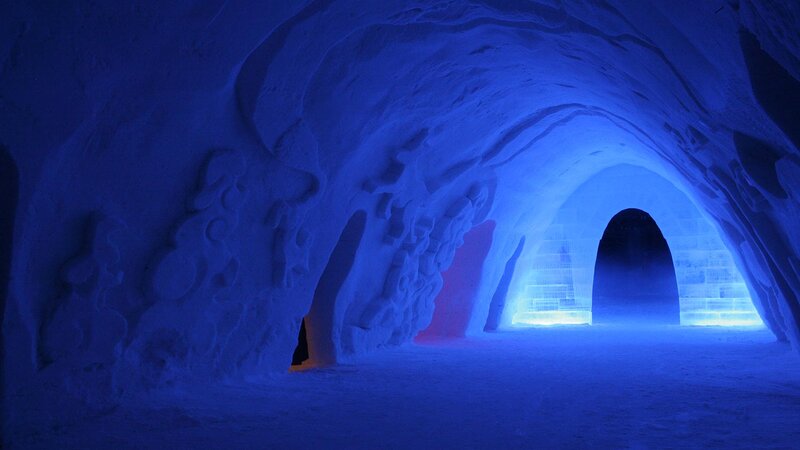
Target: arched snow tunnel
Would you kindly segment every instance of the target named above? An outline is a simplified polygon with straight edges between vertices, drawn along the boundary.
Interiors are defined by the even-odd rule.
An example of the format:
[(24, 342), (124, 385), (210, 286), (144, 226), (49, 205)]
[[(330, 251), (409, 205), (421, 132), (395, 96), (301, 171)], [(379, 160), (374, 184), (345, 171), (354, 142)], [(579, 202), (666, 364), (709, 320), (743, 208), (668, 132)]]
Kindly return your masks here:
[[(670, 250), (680, 326), (663, 328), (696, 335), (738, 331), (721, 325), (767, 326), (777, 339), (800, 349), (800, 61), (800, 2), (769, 0), (463, 0), (359, 0), (138, 2), (133, 9), (116, 2), (13, 2), (0, 19), (0, 140), (15, 175), (2, 175), (0, 248), (5, 388), (12, 393), (7, 415), (27, 426), (37, 416), (53, 420), (42, 428), (55, 431), (85, 403), (88, 418), (142, 392), (265, 378), (289, 369), (294, 351), (311, 366), (356, 361), (370, 353), (433, 336), (465, 338), (437, 342), (444, 346), (571, 332), (610, 332), (618, 327), (528, 327), (532, 325), (601, 323), (602, 237), (617, 213), (634, 207), (649, 214)], [(525, 353), (525, 358), (506, 358), (507, 367), (536, 368), (537, 353)], [(309, 372), (287, 377), (293, 384), (320, 375)]]
[(516, 304), (511, 323), (538, 325), (575, 323), (592, 323), (592, 296), (598, 247), (607, 225), (619, 211), (634, 208), (647, 212), (659, 227), (669, 247), (675, 271), (680, 302), (680, 323), (684, 325), (758, 325), (763, 324), (754, 306), (746, 283), (718, 228), (695, 205), (687, 195), (666, 179), (642, 167), (625, 164), (606, 169), (591, 177), (573, 192), (558, 210), (547, 227), (530, 233), (531, 249), (521, 259), (516, 272), (513, 291)]

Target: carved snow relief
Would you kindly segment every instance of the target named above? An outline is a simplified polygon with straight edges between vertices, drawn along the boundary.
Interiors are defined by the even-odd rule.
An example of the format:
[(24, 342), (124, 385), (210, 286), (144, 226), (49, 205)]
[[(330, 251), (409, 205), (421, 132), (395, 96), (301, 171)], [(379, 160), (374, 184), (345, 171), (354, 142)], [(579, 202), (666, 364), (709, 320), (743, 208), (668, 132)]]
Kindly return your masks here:
[(188, 203), (189, 214), (177, 227), (172, 235), (171, 244), (156, 260), (151, 280), (152, 291), (160, 300), (178, 300), (186, 297), (201, 286), (206, 286), (203, 294), (210, 297), (223, 296), (225, 289), (233, 285), (238, 273), (239, 261), (230, 251), (227, 239), (238, 224), (240, 207), (245, 197), (244, 187), (239, 180), (245, 169), (244, 159), (240, 153), (229, 150), (221, 150), (213, 153), (207, 163), (200, 187)]

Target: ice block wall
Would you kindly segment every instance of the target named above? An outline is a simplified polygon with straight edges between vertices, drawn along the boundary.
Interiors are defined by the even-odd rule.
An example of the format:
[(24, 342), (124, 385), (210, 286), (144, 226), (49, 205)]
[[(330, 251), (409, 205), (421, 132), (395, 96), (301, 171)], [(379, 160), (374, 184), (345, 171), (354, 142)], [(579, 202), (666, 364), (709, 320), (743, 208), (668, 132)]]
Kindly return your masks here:
[(763, 324), (753, 304), (746, 284), (719, 230), (700, 211), (688, 196), (667, 180), (651, 171), (633, 165), (620, 165), (599, 172), (574, 191), (557, 212), (552, 222), (540, 236), (533, 234), (528, 237), (539, 245), (520, 261), (515, 282), (518, 306), (511, 323), (539, 325), (592, 323), (592, 292), (599, 241), (611, 218), (623, 209), (636, 208), (649, 213), (661, 230), (671, 251), (678, 287), (680, 307), (680, 323), (684, 325), (723, 325), (753, 326)]

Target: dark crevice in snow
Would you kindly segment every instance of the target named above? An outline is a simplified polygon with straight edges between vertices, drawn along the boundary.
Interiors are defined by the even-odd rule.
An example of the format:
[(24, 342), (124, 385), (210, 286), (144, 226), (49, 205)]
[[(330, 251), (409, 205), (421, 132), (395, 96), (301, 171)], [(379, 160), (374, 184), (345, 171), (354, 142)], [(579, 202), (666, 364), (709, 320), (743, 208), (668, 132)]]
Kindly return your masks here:
[[(4, 326), (7, 299), (9, 292), (9, 286), (15, 218), (16, 214), (18, 189), (18, 172), (15, 162), (4, 146), (0, 144), (0, 326)], [(5, 336), (5, 328), (0, 333), (0, 398), (3, 398), (5, 390), (6, 357)]]
[(776, 170), (776, 163), (781, 159), (782, 155), (766, 142), (740, 132), (734, 132), (734, 143), (742, 166), (750, 177), (761, 187), (777, 197), (784, 199), (788, 198), (788, 195), (781, 185)]
[(740, 30), (740, 42), (751, 84), (754, 95), (769, 116), (783, 131), (799, 150), (800, 148), (800, 114), (798, 114), (798, 105), (800, 105), (800, 82), (796, 79), (779, 63), (764, 50), (755, 35), (745, 30)]
[(304, 317), (301, 322), (297, 340), (297, 345), (293, 353), (291, 364), (293, 366), (298, 366), (309, 359), (309, 348), (308, 343), (306, 323)]

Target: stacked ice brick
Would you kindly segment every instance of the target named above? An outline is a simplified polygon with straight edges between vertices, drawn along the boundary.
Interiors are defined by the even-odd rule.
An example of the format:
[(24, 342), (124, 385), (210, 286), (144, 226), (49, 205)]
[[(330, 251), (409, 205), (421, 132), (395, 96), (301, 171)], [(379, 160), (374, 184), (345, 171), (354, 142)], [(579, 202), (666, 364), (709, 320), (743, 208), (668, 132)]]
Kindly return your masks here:
[(649, 213), (660, 227), (672, 253), (680, 300), (680, 319), (682, 325), (760, 325), (762, 321), (754, 307), (746, 285), (730, 253), (716, 229), (700, 212), (691, 200), (671, 183), (653, 172), (637, 166), (621, 165), (602, 171), (591, 178), (574, 192), (556, 214), (550, 226), (536, 238), (531, 252), (520, 260), (515, 277), (517, 307), (511, 323), (537, 325), (591, 323), (592, 284), (598, 244), (609, 221), (617, 212), (627, 208), (639, 208)]

